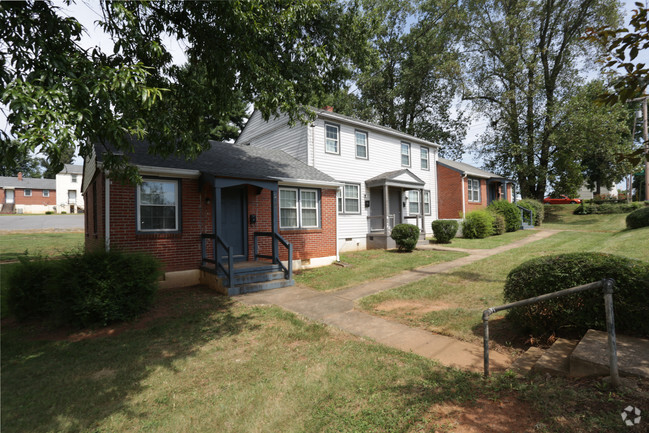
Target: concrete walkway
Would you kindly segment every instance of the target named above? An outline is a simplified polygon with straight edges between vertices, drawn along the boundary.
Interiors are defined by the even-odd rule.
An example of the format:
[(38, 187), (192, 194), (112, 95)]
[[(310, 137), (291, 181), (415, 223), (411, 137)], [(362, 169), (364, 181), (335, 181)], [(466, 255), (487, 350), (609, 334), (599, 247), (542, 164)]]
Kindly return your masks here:
[[(323, 292), (299, 285), (278, 289), (247, 294), (236, 298), (246, 305), (276, 305), (309, 318), (335, 327), (358, 336), (369, 338), (378, 342), (401, 350), (408, 351), (439, 361), (443, 365), (474, 371), (483, 371), (483, 346), (457, 340), (453, 338), (436, 334), (420, 329), (411, 327), (355, 310), (355, 301), (363, 297), (414, 282), (435, 274), (447, 273), (457, 268), (496, 254), (551, 236), (557, 232), (548, 230), (537, 230), (534, 234), (510, 244), (487, 250), (474, 250), (443, 247), (427, 243), (418, 245), (418, 249), (462, 251), (470, 255), (455, 260), (417, 268), (385, 279), (375, 280), (335, 292)], [(490, 366), (492, 370), (504, 370), (510, 366), (511, 360), (507, 355), (491, 351), (490, 356)]]

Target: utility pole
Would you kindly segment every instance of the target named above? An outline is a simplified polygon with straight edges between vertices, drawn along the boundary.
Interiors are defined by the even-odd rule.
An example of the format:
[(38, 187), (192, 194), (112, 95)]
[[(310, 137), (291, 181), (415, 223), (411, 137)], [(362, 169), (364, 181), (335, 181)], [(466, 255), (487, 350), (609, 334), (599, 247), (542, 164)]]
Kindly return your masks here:
[(631, 102), (643, 101), (642, 109), (643, 115), (643, 130), (644, 152), (644, 160), (645, 182), (645, 200), (649, 202), (649, 133), (647, 101), (649, 97), (648, 95), (628, 101)]

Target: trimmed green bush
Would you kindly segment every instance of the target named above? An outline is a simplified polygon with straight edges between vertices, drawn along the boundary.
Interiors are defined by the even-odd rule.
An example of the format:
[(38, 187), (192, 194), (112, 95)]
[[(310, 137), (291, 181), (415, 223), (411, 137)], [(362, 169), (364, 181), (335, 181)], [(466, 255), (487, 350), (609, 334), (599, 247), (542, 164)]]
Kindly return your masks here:
[(615, 214), (632, 212), (643, 207), (643, 204), (639, 202), (624, 203), (606, 202), (598, 203), (588, 200), (590, 201), (585, 201), (572, 212), (576, 215), (601, 214)]
[(492, 235), (496, 236), (497, 235), (501, 235), (505, 233), (506, 229), (506, 225), (504, 217), (500, 214), (493, 212), (491, 212), (492, 215), (494, 219), (493, 224), (493, 228)]
[(21, 260), (21, 265), (13, 269), (8, 281), (8, 308), (20, 320), (31, 318), (49, 318), (60, 324), (68, 324), (84, 327), (108, 324), (132, 319), (144, 312), (151, 306), (157, 289), (157, 280), (161, 274), (159, 262), (151, 256), (140, 253), (126, 253), (115, 251), (97, 251), (80, 254), (70, 254), (59, 260), (47, 260), (42, 258)]
[(459, 226), (458, 222), (454, 220), (437, 220), (432, 222), (432, 229), (435, 237), (438, 243), (449, 243), (456, 236)]
[[(612, 277), (616, 281), (614, 297), (615, 323), (617, 331), (648, 337), (649, 330), (649, 264), (628, 258), (600, 253), (572, 253), (541, 257), (525, 262), (511, 271), (507, 278), (504, 290), (504, 302), (512, 302)], [(606, 330), (604, 303), (602, 290), (589, 290), (583, 292), (509, 310), (507, 318), (524, 332), (539, 335), (555, 332), (563, 328), (569, 328), (584, 331), (590, 328)]]
[(391, 233), (391, 237), (396, 243), (398, 247), (399, 251), (404, 251), (409, 252), (413, 251), (419, 239), (420, 234), (420, 230), (417, 226), (410, 224), (398, 224), (393, 228)]
[(531, 199), (518, 200), (517, 204), (525, 208), (533, 211), (534, 226), (540, 226), (544, 219), (545, 207), (543, 203), (537, 200)]
[(521, 212), (515, 204), (511, 203), (506, 200), (497, 200), (488, 205), (488, 209), (500, 214), (504, 217), (506, 226), (506, 232), (513, 232), (519, 230), (521, 226)]
[(476, 210), (478, 211), (473, 211), (467, 214), (463, 223), (463, 237), (471, 239), (480, 238), (485, 238), (491, 235), (493, 231), (494, 217), (489, 211), (483, 210)]
[(627, 228), (631, 229), (635, 229), (649, 226), (649, 207), (645, 207), (636, 210), (627, 215), (626, 220), (626, 224)]

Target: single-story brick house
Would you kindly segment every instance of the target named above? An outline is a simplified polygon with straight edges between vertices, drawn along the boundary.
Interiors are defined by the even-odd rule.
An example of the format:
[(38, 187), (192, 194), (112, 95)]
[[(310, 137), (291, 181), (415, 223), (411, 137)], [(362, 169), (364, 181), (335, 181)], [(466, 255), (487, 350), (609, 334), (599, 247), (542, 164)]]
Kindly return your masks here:
[(47, 211), (56, 211), (56, 183), (54, 179), (29, 178), (23, 177), (22, 173), (18, 173), (18, 177), (12, 177), (0, 176), (0, 213), (23, 213), (27, 214), (34, 213), (44, 213)]
[(177, 157), (163, 158), (149, 154), (147, 143), (134, 141), (134, 152), (128, 156), (132, 164), (137, 166), (143, 179), (140, 185), (125, 185), (109, 179), (102, 167), (104, 156), (100, 147), (96, 147), (93, 155), (85, 160), (82, 190), (86, 205), (86, 248), (118, 249), (151, 253), (162, 261), (166, 274), (160, 286), (206, 284), (231, 295), (292, 284), (292, 268), (327, 265), (338, 259), (337, 242), (336, 193), (340, 185), (333, 178), (279, 150), (266, 149), (216, 142), (193, 162)]
[(494, 200), (506, 199), (511, 202), (515, 202), (515, 185), (514, 181), (461, 162), (457, 162), (442, 158), (438, 158), (437, 163), (438, 197), (438, 219), (459, 219), (471, 211), (485, 208)]

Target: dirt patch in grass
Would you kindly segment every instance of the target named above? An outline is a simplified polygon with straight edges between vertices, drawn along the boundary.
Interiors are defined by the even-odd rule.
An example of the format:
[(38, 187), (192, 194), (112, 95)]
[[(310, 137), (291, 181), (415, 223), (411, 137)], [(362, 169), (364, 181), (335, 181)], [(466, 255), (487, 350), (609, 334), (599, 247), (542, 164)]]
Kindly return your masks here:
[(424, 314), (435, 311), (439, 311), (457, 307), (458, 306), (442, 302), (437, 302), (433, 303), (420, 300), (407, 300), (393, 299), (382, 302), (375, 307), (376, 311), (388, 312), (400, 310), (416, 314)]
[(429, 422), (430, 431), (447, 431), (455, 433), (494, 433), (517, 432), (531, 432), (538, 431), (534, 428), (542, 418), (528, 403), (522, 402), (513, 395), (506, 395), (496, 401), (485, 398), (480, 398), (468, 405), (461, 405), (449, 403), (435, 406)]

